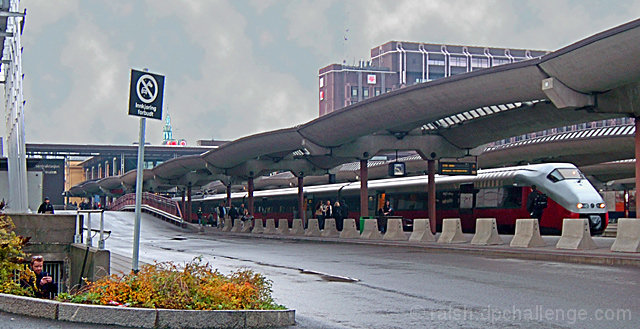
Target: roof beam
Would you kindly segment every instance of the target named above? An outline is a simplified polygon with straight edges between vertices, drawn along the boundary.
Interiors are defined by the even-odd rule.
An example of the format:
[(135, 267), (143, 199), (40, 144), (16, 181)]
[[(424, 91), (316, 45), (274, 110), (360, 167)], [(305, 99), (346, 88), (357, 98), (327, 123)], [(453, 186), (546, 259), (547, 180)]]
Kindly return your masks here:
[(546, 79), (542, 80), (542, 90), (558, 109), (573, 108), (581, 108), (595, 105), (594, 96), (586, 94), (580, 93), (566, 86), (559, 80), (553, 77), (551, 77)]

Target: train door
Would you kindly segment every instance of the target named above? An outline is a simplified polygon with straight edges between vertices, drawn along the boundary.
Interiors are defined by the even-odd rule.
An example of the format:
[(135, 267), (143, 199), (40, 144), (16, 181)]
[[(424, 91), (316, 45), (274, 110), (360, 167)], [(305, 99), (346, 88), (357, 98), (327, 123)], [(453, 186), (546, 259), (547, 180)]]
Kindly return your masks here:
[(475, 226), (474, 210), (475, 208), (475, 193), (476, 191), (473, 184), (464, 184), (460, 186), (460, 194), (459, 213), (461, 221), (462, 229), (464, 232), (468, 232), (473, 233)]

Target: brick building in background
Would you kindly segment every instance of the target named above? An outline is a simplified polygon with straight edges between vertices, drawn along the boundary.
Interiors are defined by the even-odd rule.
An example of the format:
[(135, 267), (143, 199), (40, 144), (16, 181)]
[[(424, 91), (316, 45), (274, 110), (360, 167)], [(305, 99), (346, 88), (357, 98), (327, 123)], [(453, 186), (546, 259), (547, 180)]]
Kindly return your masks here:
[(548, 52), (535, 50), (479, 47), (432, 44), (409, 42), (391, 41), (371, 49), (371, 59), (367, 61), (361, 61), (358, 65), (332, 64), (319, 70), (319, 117), (344, 107), (358, 102), (402, 87), (490, 67), (510, 63), (541, 57)]

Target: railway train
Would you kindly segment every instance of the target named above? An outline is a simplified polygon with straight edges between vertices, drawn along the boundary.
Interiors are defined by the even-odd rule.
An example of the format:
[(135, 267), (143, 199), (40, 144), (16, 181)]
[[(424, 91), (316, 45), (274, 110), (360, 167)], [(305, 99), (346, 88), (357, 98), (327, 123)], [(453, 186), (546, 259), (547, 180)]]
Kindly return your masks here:
[[(479, 170), (476, 176), (436, 176), (436, 230), (441, 231), (442, 218), (460, 218), (463, 231), (472, 233), (475, 229), (476, 218), (496, 218), (500, 233), (509, 233), (514, 231), (516, 219), (531, 217), (526, 208), (527, 199), (533, 184), (549, 198), (540, 220), (540, 229), (543, 234), (560, 234), (564, 218), (588, 218), (592, 234), (603, 233), (608, 221), (607, 209), (602, 197), (576, 166), (568, 163), (548, 163), (491, 169)], [(368, 201), (369, 213), (373, 213), (389, 200), (396, 216), (401, 216), (406, 229), (411, 229), (412, 220), (416, 218), (428, 218), (427, 201), (427, 177), (423, 175), (406, 177), (372, 180), (368, 182)], [(360, 181), (324, 185), (304, 186), (305, 218), (311, 218), (316, 204), (324, 200), (339, 201), (348, 207), (348, 215), (344, 218), (360, 218)], [(298, 190), (294, 187), (254, 191), (254, 216), (261, 219), (298, 218)], [(202, 207), (205, 216), (226, 199), (226, 194), (216, 194), (193, 200), (193, 208)], [(232, 203), (235, 207), (247, 202), (247, 192), (232, 193)]]

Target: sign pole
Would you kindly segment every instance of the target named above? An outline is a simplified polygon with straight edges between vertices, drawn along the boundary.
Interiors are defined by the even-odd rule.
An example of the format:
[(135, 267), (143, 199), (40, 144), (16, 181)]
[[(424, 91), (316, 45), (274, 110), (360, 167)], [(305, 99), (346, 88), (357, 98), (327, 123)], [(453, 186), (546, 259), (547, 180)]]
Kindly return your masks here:
[(143, 189), (144, 158), (145, 136), (146, 118), (162, 120), (162, 108), (164, 85), (164, 76), (148, 72), (148, 70), (139, 71), (131, 69), (131, 77), (129, 103), (129, 115), (140, 117), (137, 166), (136, 173), (136, 196), (132, 265), (132, 271), (136, 274), (139, 270), (140, 222), (141, 224), (141, 208)]
[(144, 154), (145, 138), (146, 118), (142, 117), (140, 119), (138, 157), (136, 175), (136, 198), (135, 211), (134, 234), (133, 248), (132, 265), (132, 269), (136, 274), (139, 269), (139, 252), (140, 232), (141, 212), (141, 208), (143, 184)]

